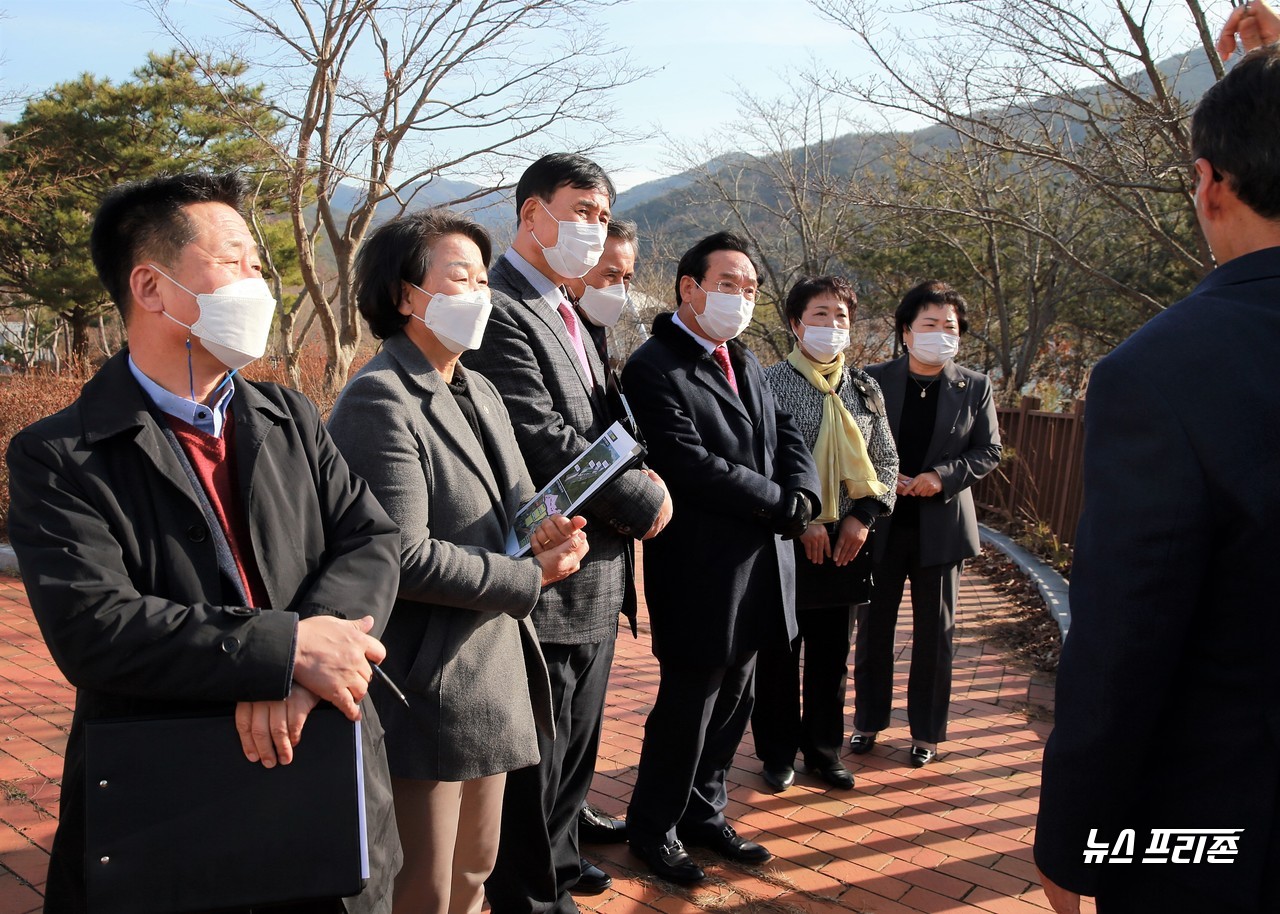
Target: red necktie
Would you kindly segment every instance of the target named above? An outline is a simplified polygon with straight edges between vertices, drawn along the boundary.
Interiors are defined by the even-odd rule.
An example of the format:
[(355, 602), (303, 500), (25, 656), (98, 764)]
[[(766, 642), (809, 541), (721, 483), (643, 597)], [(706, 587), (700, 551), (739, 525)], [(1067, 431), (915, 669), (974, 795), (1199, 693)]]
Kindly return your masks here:
[(570, 304), (562, 297), (557, 309), (566, 326), (570, 339), (589, 385), (593, 381), (593, 377), (589, 362), (582, 339), (577, 319)]
[(723, 343), (714, 349), (712, 354), (714, 359), (724, 373), (730, 386), (736, 395), (738, 393), (738, 388), (735, 375), (730, 360), (727, 348)]

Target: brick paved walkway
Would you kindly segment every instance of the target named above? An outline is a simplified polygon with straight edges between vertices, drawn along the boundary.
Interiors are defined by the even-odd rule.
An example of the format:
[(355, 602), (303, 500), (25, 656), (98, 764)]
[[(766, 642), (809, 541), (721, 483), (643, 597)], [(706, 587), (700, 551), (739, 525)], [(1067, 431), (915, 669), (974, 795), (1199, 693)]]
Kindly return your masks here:
[[(722, 864), (698, 850), (692, 853), (709, 867), (709, 881), (690, 891), (652, 878), (624, 847), (587, 848), (615, 877), (613, 890), (578, 902), (583, 908), (606, 914), (712, 912), (924, 912), (985, 911), (997, 914), (1043, 914), (1049, 907), (1036, 882), (1030, 844), (1037, 801), (1041, 749), (1051, 725), (1035, 718), (1053, 704), (1051, 691), (1024, 672), (1005, 666), (1000, 653), (976, 638), (974, 618), (1006, 612), (1007, 604), (980, 578), (966, 574), (961, 583), (960, 627), (951, 736), (937, 762), (921, 770), (908, 767), (904, 710), (870, 755), (845, 759), (858, 778), (854, 791), (835, 791), (801, 772), (796, 785), (780, 796), (765, 793), (748, 734), (731, 775), (729, 815), (744, 835), (764, 842), (776, 858), (759, 869)], [(53, 666), (17, 580), (0, 578), (0, 913), (21, 914), (39, 910), (47, 860), (57, 815), (62, 758), (74, 694)], [(634, 779), (646, 713), (657, 687), (657, 666), (649, 652), (648, 633), (642, 625), (640, 640), (620, 637), (592, 801), (609, 812), (623, 814)], [(905, 700), (906, 666), (901, 663), (895, 691)], [(907, 654), (906, 629), (899, 627), (899, 649)]]

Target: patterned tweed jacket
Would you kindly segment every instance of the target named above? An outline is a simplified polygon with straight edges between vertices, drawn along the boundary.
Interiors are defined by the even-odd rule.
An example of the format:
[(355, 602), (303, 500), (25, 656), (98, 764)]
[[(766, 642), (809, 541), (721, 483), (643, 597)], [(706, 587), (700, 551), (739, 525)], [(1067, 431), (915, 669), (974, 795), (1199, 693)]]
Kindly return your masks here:
[[(872, 516), (891, 513), (895, 500), (894, 488), (899, 466), (898, 454), (885, 413), (883, 395), (877, 382), (861, 370), (846, 364), (837, 393), (857, 424), (866, 442), (868, 455), (880, 481), (888, 487), (888, 491), (881, 496), (858, 500), (858, 504)], [(803, 436), (811, 452), (815, 446), (820, 426), (823, 395), (788, 362), (784, 360), (765, 369), (765, 375), (780, 408), (791, 415), (796, 426)], [(839, 517), (847, 516), (855, 505), (855, 501), (842, 493)]]

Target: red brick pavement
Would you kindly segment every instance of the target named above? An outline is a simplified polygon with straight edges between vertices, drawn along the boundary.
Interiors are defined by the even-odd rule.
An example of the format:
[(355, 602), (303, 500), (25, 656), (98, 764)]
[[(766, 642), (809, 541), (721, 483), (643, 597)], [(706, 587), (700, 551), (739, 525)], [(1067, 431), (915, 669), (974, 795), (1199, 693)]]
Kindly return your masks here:
[[(1049, 907), (1036, 881), (1031, 851), (1041, 752), (1050, 725), (1028, 718), (1027, 710), (1052, 704), (1052, 693), (967, 631), (976, 611), (1000, 613), (1008, 606), (979, 576), (963, 576), (951, 738), (935, 763), (922, 769), (909, 768), (904, 714), (901, 709), (871, 755), (846, 759), (858, 779), (854, 791), (835, 791), (801, 772), (794, 787), (779, 796), (765, 793), (748, 735), (731, 772), (729, 816), (743, 834), (767, 845), (776, 857), (762, 868), (724, 864), (698, 850), (693, 854), (709, 867), (709, 881), (691, 891), (655, 879), (621, 846), (586, 850), (616, 877), (610, 892), (578, 900), (583, 909), (609, 914), (712, 911), (761, 912), (827, 911), (902, 914), (909, 912), (985, 911), (994, 914), (1043, 914)], [(19, 581), (0, 576), (0, 908), (6, 914), (26, 914), (40, 909), (48, 853), (57, 817), (63, 752), (74, 693), (57, 672), (41, 639)], [(609, 812), (623, 814), (634, 779), (646, 713), (657, 687), (658, 669), (650, 654), (647, 629), (642, 625), (638, 641), (625, 633), (619, 640), (592, 801)], [(905, 700), (906, 666), (901, 663), (895, 690)], [(906, 627), (899, 627), (899, 651), (909, 655)]]

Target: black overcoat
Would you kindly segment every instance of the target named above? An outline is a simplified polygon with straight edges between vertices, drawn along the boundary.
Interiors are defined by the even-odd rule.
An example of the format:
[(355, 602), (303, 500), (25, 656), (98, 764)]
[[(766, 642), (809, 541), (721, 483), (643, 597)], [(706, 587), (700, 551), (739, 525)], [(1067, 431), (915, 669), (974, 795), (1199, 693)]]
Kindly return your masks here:
[[(84, 723), (88, 720), (211, 710), (243, 700), (282, 700), (289, 691), (297, 620), (315, 614), (377, 617), (373, 635), (381, 634), (394, 601), (399, 575), (399, 533), (361, 479), (351, 474), (308, 399), (289, 389), (237, 379), (232, 405), (239, 486), (256, 562), (273, 607), (269, 611), (225, 604), (214, 542), (188, 479), (120, 352), (107, 362), (72, 405), (18, 433), (8, 449), (11, 492), (9, 531), (31, 606), (55, 661), (78, 693), (64, 769), (60, 816), (47, 885), (46, 912), (83, 912)], [(386, 899), (369, 892), (346, 902), (351, 911), (389, 909), (389, 887), (402, 858), (393, 817), (381, 728), (370, 700), (362, 706), (372, 885), (388, 889)]]
[[(1084, 507), (1076, 537), (1070, 591), (1071, 621), (1057, 678), (1056, 725), (1045, 750), (1034, 859), (1059, 886), (1099, 898), (1099, 909), (1131, 912), (1280, 911), (1280, 673), (1276, 573), (1280, 542), (1280, 397), (1277, 393), (1275, 340), (1280, 339), (1280, 246), (1236, 257), (1209, 274), (1189, 296), (1158, 315), (1093, 368), (1085, 412)], [(1151, 829), (1244, 829), (1226, 862), (1147, 863)], [(1111, 850), (1127, 828), (1135, 831), (1134, 863), (1085, 862), (1088, 838)], [(1180, 856), (1191, 862), (1198, 839), (1192, 834)]]
[(740, 394), (735, 394), (710, 354), (673, 321), (670, 313), (656, 318), (653, 336), (634, 353), (623, 371), (623, 386), (648, 445), (648, 463), (667, 482), (674, 504), (673, 518), (664, 531), (644, 544), (644, 585), (656, 657), (686, 663), (725, 665), (758, 645), (758, 637), (796, 637), (794, 547), (773, 533), (770, 519), (788, 490), (803, 489), (817, 505), (819, 485), (811, 453), (788, 414), (779, 409), (757, 358), (735, 340), (728, 345)]

